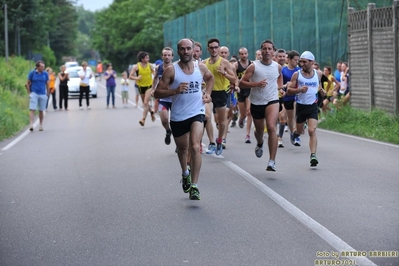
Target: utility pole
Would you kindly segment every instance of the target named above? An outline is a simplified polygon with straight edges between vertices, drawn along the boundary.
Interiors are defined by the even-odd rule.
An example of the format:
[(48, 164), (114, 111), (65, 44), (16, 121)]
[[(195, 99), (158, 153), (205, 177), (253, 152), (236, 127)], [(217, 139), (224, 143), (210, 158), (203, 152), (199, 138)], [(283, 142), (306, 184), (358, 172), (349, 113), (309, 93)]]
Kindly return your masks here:
[(4, 4), (4, 20), (5, 34), (4, 32), (5, 36), (5, 61), (8, 62), (8, 57), (9, 53), (8, 48), (8, 28), (7, 11), (7, 4)]

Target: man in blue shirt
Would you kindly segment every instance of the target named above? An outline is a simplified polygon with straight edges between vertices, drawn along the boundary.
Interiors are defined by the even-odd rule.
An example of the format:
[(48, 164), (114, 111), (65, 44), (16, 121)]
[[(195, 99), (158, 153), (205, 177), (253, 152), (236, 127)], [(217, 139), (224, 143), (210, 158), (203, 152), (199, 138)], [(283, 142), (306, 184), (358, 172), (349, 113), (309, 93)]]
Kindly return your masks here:
[(42, 123), (44, 118), (43, 112), (46, 108), (49, 92), (49, 88), (48, 84), (49, 78), (48, 73), (44, 71), (45, 65), (43, 61), (36, 61), (36, 69), (32, 70), (28, 75), (28, 79), (26, 84), (26, 88), (28, 92), (30, 100), (29, 108), (30, 110), (30, 131), (33, 131), (33, 121), (36, 109), (39, 107), (39, 120), (40, 124), (39, 127), (39, 131), (43, 131)]

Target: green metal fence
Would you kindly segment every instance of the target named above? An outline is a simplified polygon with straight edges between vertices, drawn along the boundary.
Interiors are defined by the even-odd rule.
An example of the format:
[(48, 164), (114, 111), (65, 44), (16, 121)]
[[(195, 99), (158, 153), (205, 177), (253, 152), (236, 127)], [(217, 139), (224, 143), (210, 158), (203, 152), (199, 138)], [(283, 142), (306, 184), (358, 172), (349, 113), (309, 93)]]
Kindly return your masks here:
[[(240, 47), (246, 47), (250, 55), (250, 59), (254, 59), (256, 51), (263, 40), (271, 38), (277, 47), (287, 50), (296, 50), (300, 53), (306, 50), (312, 51), (321, 66), (330, 65), (334, 66), (337, 61), (342, 60), (347, 61), (348, 46), (347, 41), (347, 6), (353, 4), (356, 9), (366, 7), (368, 0), (358, 0), (350, 2), (346, 0), (226, 0), (209, 6), (171, 21), (164, 23), (164, 45), (175, 49), (178, 41), (185, 37), (194, 39), (203, 45), (203, 59), (209, 56), (206, 47), (207, 40), (213, 37), (220, 39), (222, 45), (229, 47), (231, 55), (237, 54)], [(378, 0), (377, 6), (392, 6), (392, 0)]]

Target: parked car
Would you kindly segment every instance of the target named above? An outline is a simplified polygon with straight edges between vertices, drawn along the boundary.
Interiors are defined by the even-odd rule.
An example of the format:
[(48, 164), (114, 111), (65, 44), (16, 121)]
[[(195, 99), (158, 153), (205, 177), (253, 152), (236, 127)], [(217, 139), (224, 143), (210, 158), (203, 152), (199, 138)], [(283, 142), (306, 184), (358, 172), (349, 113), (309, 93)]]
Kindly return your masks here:
[(71, 62), (67, 62), (64, 64), (66, 68), (79, 66), (79, 63), (75, 61), (69, 61)]
[[(71, 96), (79, 96), (80, 89), (79, 87), (81, 79), (78, 75), (78, 72), (83, 69), (81, 66), (75, 66), (77, 67), (72, 67), (66, 68), (66, 72), (69, 74), (68, 89), (68, 95)], [(90, 87), (90, 95), (94, 98), (98, 97), (97, 96), (97, 85), (94, 73), (94, 71), (89, 83)]]

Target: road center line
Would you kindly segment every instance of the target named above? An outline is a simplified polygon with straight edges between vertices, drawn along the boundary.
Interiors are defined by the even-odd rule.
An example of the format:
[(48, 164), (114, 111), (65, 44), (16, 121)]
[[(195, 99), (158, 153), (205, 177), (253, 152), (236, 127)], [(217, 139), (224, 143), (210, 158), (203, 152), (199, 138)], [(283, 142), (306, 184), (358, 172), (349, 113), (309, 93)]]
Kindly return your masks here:
[[(319, 236), (339, 252), (348, 251), (357, 251), (326, 228), (310, 217), (305, 213), (281, 196), (266, 185), (250, 174), (241, 168), (230, 161), (225, 161), (222, 163), (237, 173), (261, 191), (271, 199), (295, 218)], [(358, 265), (373, 266), (378, 266), (366, 257), (346, 257), (355, 260)]]

